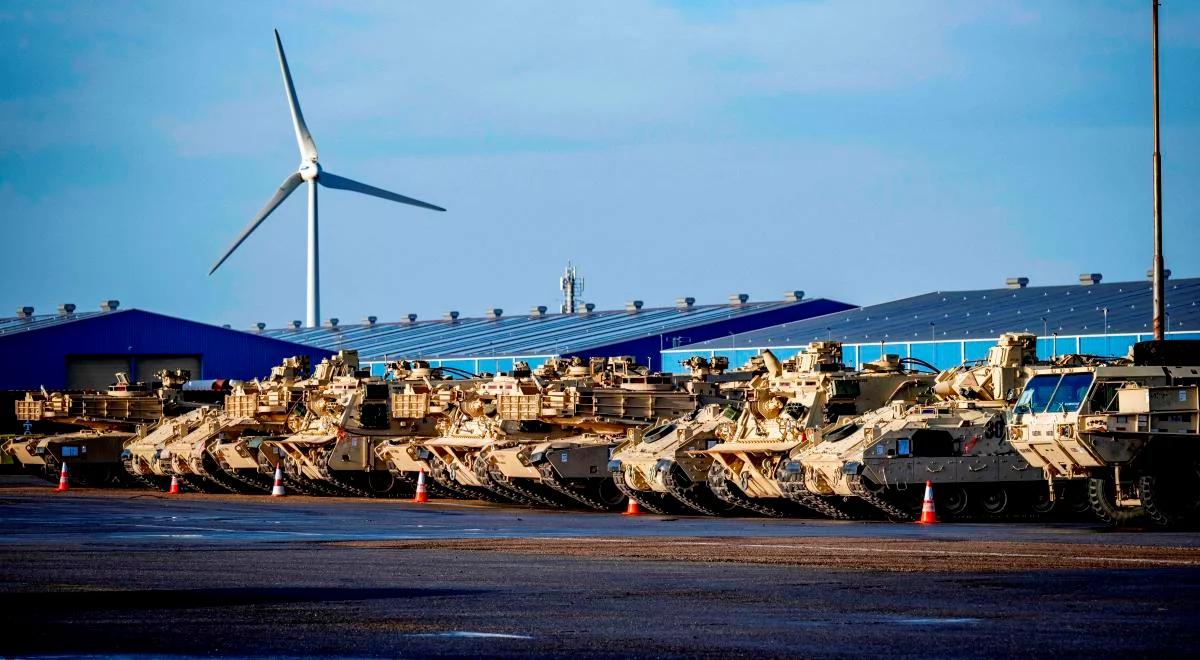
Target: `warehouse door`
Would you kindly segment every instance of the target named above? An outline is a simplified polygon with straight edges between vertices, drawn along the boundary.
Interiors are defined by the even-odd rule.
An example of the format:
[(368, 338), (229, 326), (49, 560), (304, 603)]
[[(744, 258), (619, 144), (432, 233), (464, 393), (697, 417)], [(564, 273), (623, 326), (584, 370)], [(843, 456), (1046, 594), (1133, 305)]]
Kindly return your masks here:
[(199, 379), (201, 375), (200, 368), (200, 356), (175, 355), (177, 356), (140, 356), (136, 358), (136, 381), (150, 383), (156, 380), (155, 374), (160, 371), (181, 369), (189, 371), (192, 379)]
[(130, 372), (130, 362), (127, 357), (111, 356), (68, 356), (67, 361), (67, 388), (73, 390), (87, 389), (98, 390), (104, 390), (116, 381), (115, 372)]

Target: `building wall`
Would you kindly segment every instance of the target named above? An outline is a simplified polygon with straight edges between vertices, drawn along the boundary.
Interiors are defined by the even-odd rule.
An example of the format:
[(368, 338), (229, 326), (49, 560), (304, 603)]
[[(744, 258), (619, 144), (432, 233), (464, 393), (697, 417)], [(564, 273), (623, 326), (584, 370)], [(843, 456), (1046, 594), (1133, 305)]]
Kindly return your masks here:
[[(884, 343), (843, 344), (843, 360), (849, 368), (859, 368), (864, 363), (879, 359), (882, 354), (896, 354), (902, 357), (912, 357), (924, 360), (943, 370), (956, 366), (965, 361), (985, 358), (989, 348), (996, 344), (996, 338)], [(1151, 340), (1151, 334), (1113, 334), (1109, 335), (1083, 335), (1048, 337), (1039, 337), (1037, 344), (1038, 356), (1044, 359), (1056, 355), (1075, 353), (1108, 356), (1124, 356), (1135, 342)], [(662, 360), (666, 371), (677, 373), (687, 372), (678, 363), (694, 355), (728, 357), (732, 367), (740, 366), (768, 347), (780, 359), (786, 359), (803, 350), (804, 346), (772, 346), (706, 350), (693, 349), (667, 350), (662, 351)], [(1169, 332), (1167, 339), (1200, 339), (1200, 332)]]
[(172, 355), (195, 355), (200, 357), (201, 373), (192, 375), (197, 379), (227, 378), (240, 379), (263, 377), (284, 358), (296, 355), (308, 355), (314, 363), (331, 354), (329, 351), (139, 310), (123, 310), (0, 337), (0, 389), (35, 389), (41, 385), (49, 389), (62, 389), (66, 387), (67, 363), (69, 356), (108, 356), (132, 358)]

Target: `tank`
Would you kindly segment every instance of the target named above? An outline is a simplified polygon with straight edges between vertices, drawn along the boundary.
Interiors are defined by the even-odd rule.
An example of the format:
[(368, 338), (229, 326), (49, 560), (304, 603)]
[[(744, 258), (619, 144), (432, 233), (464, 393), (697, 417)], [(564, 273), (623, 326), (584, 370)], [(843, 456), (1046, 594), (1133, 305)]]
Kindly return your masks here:
[(899, 401), (842, 423), (825, 433), (823, 441), (780, 465), (779, 477), (793, 488), (829, 502), (847, 498), (865, 503), (887, 518), (911, 521), (919, 513), (926, 481), (933, 484), (938, 515), (949, 519), (986, 518), (1049, 511), (1053, 504), (1046, 496), (1042, 472), (1023, 458), (1008, 440), (1006, 418), (1010, 407), (1037, 363), (1035, 336), (1022, 333), (1003, 334), (984, 360), (939, 373), (926, 401), (915, 404)]
[(796, 486), (790, 474), (782, 468), (804, 452), (824, 442), (827, 433), (855, 417), (895, 400), (910, 404), (932, 385), (936, 369), (919, 361), (887, 355), (857, 371), (847, 369), (843, 362), (840, 342), (820, 341), (811, 343), (800, 353), (782, 364), (769, 351), (763, 354), (766, 372), (753, 381), (746, 394), (746, 402), (739, 413), (728, 412), (729, 419), (715, 429), (717, 442), (695, 454), (708, 459), (707, 484), (717, 497), (733, 505), (768, 516), (795, 512), (842, 518), (857, 516), (857, 509), (834, 498), (822, 498)]
[(689, 368), (690, 378), (680, 386), (696, 397), (696, 407), (683, 415), (634, 433), (614, 449), (608, 466), (617, 487), (644, 509), (658, 513), (699, 513), (715, 515), (729, 511), (733, 506), (718, 498), (707, 488), (707, 476), (712, 460), (710, 456), (695, 454), (693, 450), (706, 449), (719, 442), (717, 432), (739, 416), (747, 389), (754, 378), (764, 372), (763, 359), (757, 356), (740, 369), (728, 372), (728, 359), (693, 356), (682, 363)]
[(1145, 341), (1134, 345), (1128, 356), (1119, 359), (1075, 356), (1054, 366), (1035, 370), (1012, 410), (1009, 426), (1013, 445), (1029, 463), (1045, 475), (1048, 497), (1057, 497), (1062, 485), (1086, 490), (1088, 504), (1098, 519), (1111, 524), (1128, 524), (1144, 518), (1156, 526), (1169, 528), (1194, 525), (1200, 521), (1200, 453), (1195, 450), (1200, 423), (1197, 394), (1200, 378), (1200, 340)]
[(62, 463), (68, 463), (71, 476), (77, 483), (91, 485), (119, 485), (128, 482), (122, 463), (122, 453), (125, 445), (135, 436), (137, 429), (152, 425), (191, 408), (180, 396), (181, 388), (191, 378), (187, 370), (163, 371), (157, 373), (153, 383), (132, 383), (126, 373), (117, 373), (113, 384), (103, 392), (27, 392), (24, 398), (16, 402), (16, 418), (34, 427), (40, 427), (51, 432), (15, 438), (6, 443), (3, 449), (27, 471), (52, 481), (57, 480)]

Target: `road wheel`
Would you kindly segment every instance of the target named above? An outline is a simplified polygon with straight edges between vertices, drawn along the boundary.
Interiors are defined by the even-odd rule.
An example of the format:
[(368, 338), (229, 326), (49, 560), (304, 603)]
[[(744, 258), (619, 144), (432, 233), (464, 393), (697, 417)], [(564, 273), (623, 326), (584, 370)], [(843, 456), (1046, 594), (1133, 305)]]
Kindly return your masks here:
[(1001, 486), (993, 486), (985, 489), (982, 493), (980, 499), (980, 505), (985, 512), (990, 515), (995, 516), (1001, 515), (1008, 509), (1009, 503), (1009, 497), (1007, 489)]
[(952, 484), (941, 485), (938, 495), (937, 512), (954, 517), (965, 514), (969, 506), (969, 498), (967, 490), (961, 486)]

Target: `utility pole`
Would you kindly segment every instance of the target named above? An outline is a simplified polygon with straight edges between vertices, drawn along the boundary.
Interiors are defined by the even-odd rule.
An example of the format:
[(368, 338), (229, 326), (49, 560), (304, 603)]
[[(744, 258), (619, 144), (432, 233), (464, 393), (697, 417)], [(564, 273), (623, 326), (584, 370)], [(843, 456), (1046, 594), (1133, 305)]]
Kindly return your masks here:
[(1153, 93), (1153, 138), (1154, 142), (1153, 165), (1154, 209), (1154, 248), (1152, 281), (1154, 314), (1153, 321), (1154, 340), (1165, 340), (1165, 306), (1162, 214), (1159, 89), (1158, 20), (1159, 0), (1151, 0), (1152, 6)]

